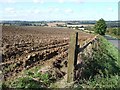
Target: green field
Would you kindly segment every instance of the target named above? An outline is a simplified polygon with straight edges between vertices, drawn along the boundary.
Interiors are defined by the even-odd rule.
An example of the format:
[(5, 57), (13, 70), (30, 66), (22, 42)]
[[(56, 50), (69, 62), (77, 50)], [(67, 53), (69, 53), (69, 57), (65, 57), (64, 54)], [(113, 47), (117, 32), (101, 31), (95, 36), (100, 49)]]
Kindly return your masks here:
[(106, 34), (110, 35), (119, 39), (120, 39), (120, 28), (108, 28)]

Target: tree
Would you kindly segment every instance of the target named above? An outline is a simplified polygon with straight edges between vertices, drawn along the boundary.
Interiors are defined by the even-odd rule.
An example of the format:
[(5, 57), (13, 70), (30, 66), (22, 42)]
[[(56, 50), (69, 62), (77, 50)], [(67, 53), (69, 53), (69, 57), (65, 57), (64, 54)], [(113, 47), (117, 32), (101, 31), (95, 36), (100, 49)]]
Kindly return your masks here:
[(101, 18), (101, 19), (97, 21), (97, 24), (96, 22), (94, 29), (95, 27), (95, 33), (97, 33), (101, 35), (105, 35), (107, 26), (104, 19)]

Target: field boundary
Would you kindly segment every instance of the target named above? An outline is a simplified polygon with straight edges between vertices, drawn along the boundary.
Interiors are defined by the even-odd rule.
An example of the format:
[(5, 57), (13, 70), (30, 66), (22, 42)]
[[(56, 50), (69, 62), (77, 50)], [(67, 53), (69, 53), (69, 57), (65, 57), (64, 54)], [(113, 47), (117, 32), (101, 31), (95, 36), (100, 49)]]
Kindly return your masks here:
[[(70, 38), (70, 42), (68, 56), (68, 65), (67, 78), (67, 82), (70, 83), (74, 81), (75, 79), (75, 67), (77, 64), (77, 57), (79, 53), (83, 51), (91, 44), (91, 47), (97, 48), (97, 43), (96, 43), (98, 40), (98, 35), (97, 35), (91, 39), (86, 40), (84, 44), (82, 45), (78, 45), (78, 32), (75, 32), (71, 34)], [(80, 42), (79, 44), (81, 44)]]

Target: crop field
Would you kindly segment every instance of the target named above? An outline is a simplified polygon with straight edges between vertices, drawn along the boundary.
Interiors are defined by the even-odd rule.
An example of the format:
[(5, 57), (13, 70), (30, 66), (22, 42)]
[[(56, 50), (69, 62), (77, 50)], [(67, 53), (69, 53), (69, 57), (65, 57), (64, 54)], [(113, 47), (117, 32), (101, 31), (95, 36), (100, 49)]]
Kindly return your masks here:
[[(3, 73), (6, 81), (10, 77), (18, 75), (21, 72), (26, 69), (29, 69), (35, 66), (45, 66), (45, 68), (52, 65), (53, 67), (61, 69), (64, 65), (65, 66), (67, 67), (67, 58), (68, 54), (70, 33), (75, 31), (76, 30), (65, 28), (58, 28), (40, 27), (29, 27), (7, 26), (3, 26), (2, 31), (2, 61), (0, 64), (1, 67), (2, 65)], [(78, 31), (79, 41), (79, 42), (82, 41), (82, 42), (90, 38), (92, 38), (95, 36), (93, 35)]]

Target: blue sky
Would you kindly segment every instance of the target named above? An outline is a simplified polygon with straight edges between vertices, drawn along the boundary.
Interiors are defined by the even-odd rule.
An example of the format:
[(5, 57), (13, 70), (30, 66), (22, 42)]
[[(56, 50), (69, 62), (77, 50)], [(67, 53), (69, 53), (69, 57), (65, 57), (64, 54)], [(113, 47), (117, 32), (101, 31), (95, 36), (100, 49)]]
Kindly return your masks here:
[(118, 2), (119, 0), (84, 0), (0, 0), (0, 20), (26, 20), (33, 21), (50, 20), (97, 20), (101, 18), (103, 18), (106, 20), (118, 20)]

